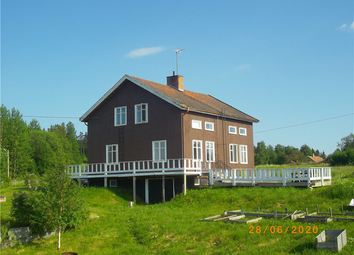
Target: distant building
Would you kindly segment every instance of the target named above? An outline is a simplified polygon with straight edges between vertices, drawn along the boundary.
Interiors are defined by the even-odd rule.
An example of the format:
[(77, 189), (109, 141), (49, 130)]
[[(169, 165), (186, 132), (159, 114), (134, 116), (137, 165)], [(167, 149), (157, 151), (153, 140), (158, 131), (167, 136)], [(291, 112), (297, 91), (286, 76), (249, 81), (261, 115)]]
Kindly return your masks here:
[(320, 162), (324, 161), (324, 159), (318, 156), (315, 156), (314, 154), (311, 156), (307, 156), (307, 162), (310, 163), (322, 163)]

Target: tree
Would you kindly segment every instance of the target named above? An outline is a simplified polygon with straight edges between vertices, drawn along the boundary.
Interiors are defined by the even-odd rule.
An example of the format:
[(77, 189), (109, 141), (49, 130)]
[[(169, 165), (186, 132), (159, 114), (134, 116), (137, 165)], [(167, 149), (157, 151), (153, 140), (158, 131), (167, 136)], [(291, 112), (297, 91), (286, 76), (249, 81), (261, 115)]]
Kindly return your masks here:
[(274, 150), (273, 146), (269, 145), (267, 147), (269, 158), (269, 164), (276, 164), (277, 159), (277, 155), (275, 151)]
[(10, 111), (3, 104), (0, 109), (1, 113), (1, 128), (0, 126), (1, 147), (9, 151), (10, 171), (10, 176), (14, 178), (33, 171), (34, 167), (33, 161), (30, 155), (32, 149), (30, 145), (29, 132), (26, 122), (22, 118), (22, 116), (19, 111), (14, 108)]
[(348, 148), (353, 148), (354, 150), (354, 134), (352, 133), (347, 136), (342, 138), (341, 137), (341, 142), (337, 144), (338, 148), (342, 149), (341, 150), (341, 151), (345, 151)]
[(312, 156), (312, 151), (310, 147), (305, 144), (301, 146), (300, 151), (306, 156)]
[(33, 130), (41, 130), (40, 123), (35, 119), (31, 119), (33, 120), (29, 123), (28, 128), (30, 131)]
[(28, 194), (26, 193), (14, 194), (14, 196), (11, 213), (17, 222), (25, 220), (25, 224), (28, 222), (31, 228), (34, 233), (42, 233), (45, 231), (58, 231), (58, 244), (57, 249), (60, 250), (61, 242), (61, 234), (67, 227), (76, 227), (84, 223), (88, 216), (88, 212), (81, 195), (81, 189), (66, 173), (66, 160), (63, 158), (52, 170), (47, 172), (45, 176), (40, 183), (33, 183), (33, 181), (28, 181), (30, 190)]
[(269, 164), (269, 157), (267, 149), (265, 144), (264, 141), (262, 141), (257, 143), (257, 147), (255, 149), (255, 165), (264, 165)]

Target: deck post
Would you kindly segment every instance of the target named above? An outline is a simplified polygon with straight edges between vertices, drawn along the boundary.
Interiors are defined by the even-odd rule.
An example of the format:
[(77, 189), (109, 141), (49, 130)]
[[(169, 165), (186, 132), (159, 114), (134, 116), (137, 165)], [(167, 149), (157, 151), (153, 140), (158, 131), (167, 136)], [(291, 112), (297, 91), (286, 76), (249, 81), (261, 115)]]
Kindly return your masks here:
[(187, 177), (185, 173), (184, 175), (184, 179), (183, 190), (183, 194), (186, 195), (187, 191)]
[(136, 178), (137, 177), (133, 176), (133, 202), (136, 203)]
[(283, 186), (286, 186), (286, 169), (282, 169), (282, 176), (283, 182)]
[[(107, 167), (108, 167), (105, 163), (104, 165), (104, 175), (107, 175)], [(104, 177), (104, 187), (107, 187), (107, 177)], [(101, 168), (101, 165), (100, 166)]]
[(209, 186), (212, 186), (213, 184), (213, 171), (211, 168), (209, 171)]
[(149, 204), (149, 180), (147, 179), (145, 179), (145, 203), (148, 204)]
[(255, 182), (254, 169), (251, 169), (251, 174), (252, 182), (252, 186), (255, 186)]
[(324, 168), (321, 168), (321, 185), (324, 186)]
[(166, 176), (162, 175), (162, 202), (165, 203), (165, 177)]
[(232, 186), (235, 186), (236, 185), (235, 180), (236, 179), (235, 176), (235, 170), (234, 169), (230, 170), (232, 171), (231, 174), (232, 172), (231, 176), (232, 180)]

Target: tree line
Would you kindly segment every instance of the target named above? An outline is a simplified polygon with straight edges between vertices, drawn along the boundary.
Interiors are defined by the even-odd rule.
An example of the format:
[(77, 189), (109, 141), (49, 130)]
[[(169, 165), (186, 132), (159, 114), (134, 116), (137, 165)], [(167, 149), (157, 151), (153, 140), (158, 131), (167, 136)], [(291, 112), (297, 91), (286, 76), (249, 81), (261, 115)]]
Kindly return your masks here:
[(321, 157), (324, 161), (322, 162), (329, 163), (334, 166), (337, 165), (354, 165), (354, 136), (351, 132), (351, 134), (341, 139), (341, 141), (337, 145), (338, 148), (331, 154), (327, 156), (324, 151), (315, 150), (307, 145), (306, 144), (302, 145), (300, 149), (296, 148), (292, 146), (284, 146), (279, 144), (274, 147), (271, 145), (266, 146), (265, 141), (258, 142), (254, 148), (255, 156), (255, 165), (285, 164), (299, 164), (308, 162), (308, 156), (317, 156)]
[[(9, 164), (10, 179), (18, 178), (26, 174), (32, 173), (38, 175), (42, 175), (60, 163), (65, 163), (66, 165), (75, 164), (79, 164), (87, 162), (87, 151), (86, 134), (81, 133), (77, 135), (73, 122), (52, 125), (46, 130), (41, 128), (38, 121), (34, 119), (28, 124), (24, 121), (21, 113), (16, 108), (7, 109), (3, 104), (0, 109), (1, 114), (0, 118), (0, 134), (1, 156), (1, 176), (4, 181), (7, 177), (7, 159)], [(9, 159), (6, 158), (9, 154)]]

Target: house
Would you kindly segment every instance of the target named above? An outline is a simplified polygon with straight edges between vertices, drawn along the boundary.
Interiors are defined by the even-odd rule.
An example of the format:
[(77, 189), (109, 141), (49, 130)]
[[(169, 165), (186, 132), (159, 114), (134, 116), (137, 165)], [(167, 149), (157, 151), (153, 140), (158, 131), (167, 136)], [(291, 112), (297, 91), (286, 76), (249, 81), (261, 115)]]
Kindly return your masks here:
[(307, 156), (307, 162), (310, 163), (320, 163), (325, 160), (321, 157), (317, 156), (313, 154), (312, 156)]
[(89, 178), (89, 185), (133, 187), (134, 200), (137, 192), (148, 203), (164, 201), (174, 197), (176, 193), (186, 192), (186, 188), (201, 184), (202, 178), (197, 178), (208, 172), (209, 168), (220, 169), (233, 169), (254, 168), (253, 123), (259, 122), (257, 119), (209, 95), (194, 92), (184, 89), (183, 76), (173, 74), (167, 78), (167, 85), (162, 84), (127, 75), (125, 75), (79, 119), (88, 126), (88, 166), (84, 169), (72, 168), (72, 173), (79, 178)]

